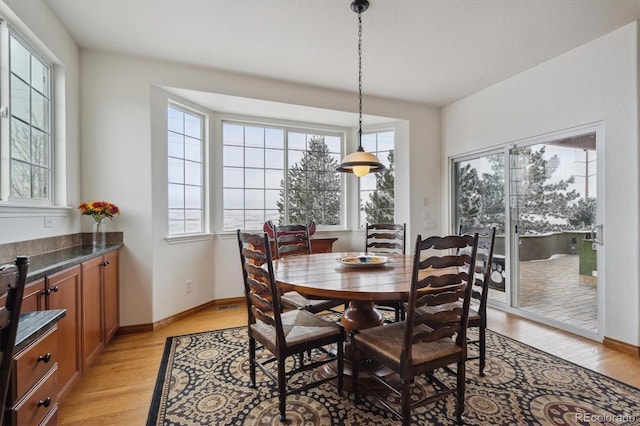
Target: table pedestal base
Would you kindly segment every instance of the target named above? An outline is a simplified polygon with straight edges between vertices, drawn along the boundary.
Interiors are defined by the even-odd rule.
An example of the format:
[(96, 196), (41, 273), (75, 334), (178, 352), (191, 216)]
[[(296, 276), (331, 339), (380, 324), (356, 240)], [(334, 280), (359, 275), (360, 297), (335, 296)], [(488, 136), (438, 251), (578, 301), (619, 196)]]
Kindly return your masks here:
[[(348, 308), (344, 312), (342, 318), (342, 323), (349, 337), (350, 332), (378, 326), (383, 324), (383, 315), (377, 310), (373, 301), (351, 301)], [(343, 389), (349, 392), (353, 392), (353, 370), (352, 365), (353, 349), (348, 337), (347, 341), (344, 346), (344, 382)], [(369, 372), (363, 369), (359, 369), (359, 383), (366, 383), (367, 387), (382, 391), (384, 389), (375, 379), (371, 377)], [(337, 372), (337, 366), (333, 363), (324, 365), (318, 372), (324, 377), (328, 377), (335, 376)], [(374, 372), (381, 376), (386, 376), (395, 374), (394, 372), (385, 367), (381, 366)]]

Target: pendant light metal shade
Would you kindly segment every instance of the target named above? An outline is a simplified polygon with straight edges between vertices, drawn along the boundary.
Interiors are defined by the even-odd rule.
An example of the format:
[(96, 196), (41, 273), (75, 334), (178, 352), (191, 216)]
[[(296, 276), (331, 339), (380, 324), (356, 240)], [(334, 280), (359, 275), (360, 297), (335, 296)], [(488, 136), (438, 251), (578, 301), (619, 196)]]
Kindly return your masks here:
[(385, 170), (384, 166), (374, 154), (365, 152), (361, 145), (360, 145), (357, 151), (345, 156), (337, 170), (338, 172), (352, 173), (359, 177), (362, 177), (370, 173), (380, 172)]
[(375, 173), (384, 171), (385, 167), (374, 154), (365, 152), (362, 146), (362, 26), (361, 13), (367, 10), (369, 5), (368, 0), (354, 0), (351, 5), (351, 10), (358, 14), (358, 58), (359, 104), (359, 122), (358, 145), (357, 151), (344, 157), (340, 165), (336, 170), (340, 172), (351, 173), (361, 178), (371, 172)]

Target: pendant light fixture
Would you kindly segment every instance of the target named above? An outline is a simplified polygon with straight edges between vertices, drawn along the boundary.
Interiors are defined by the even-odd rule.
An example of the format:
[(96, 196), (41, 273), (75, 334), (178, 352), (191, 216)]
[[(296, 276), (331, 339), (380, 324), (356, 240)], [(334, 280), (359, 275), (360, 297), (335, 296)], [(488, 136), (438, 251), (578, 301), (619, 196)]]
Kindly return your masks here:
[(358, 147), (357, 151), (344, 157), (340, 165), (337, 169), (338, 172), (352, 173), (359, 177), (363, 177), (370, 172), (380, 172), (385, 170), (385, 167), (374, 154), (365, 152), (362, 146), (362, 23), (361, 14), (367, 10), (369, 6), (369, 0), (354, 0), (351, 4), (351, 10), (358, 14), (358, 55), (359, 109), (359, 120)]

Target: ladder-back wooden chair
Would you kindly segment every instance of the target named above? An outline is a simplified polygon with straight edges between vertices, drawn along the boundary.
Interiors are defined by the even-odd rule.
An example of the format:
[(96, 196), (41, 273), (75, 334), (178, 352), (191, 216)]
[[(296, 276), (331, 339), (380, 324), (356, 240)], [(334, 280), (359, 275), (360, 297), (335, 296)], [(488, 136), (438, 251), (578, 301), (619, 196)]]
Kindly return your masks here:
[(4, 305), (0, 307), (0, 420), (0, 424), (3, 424), (9, 385), (9, 381), (13, 359), (13, 354), (17, 332), (19, 318), (23, 299), (24, 289), (29, 262), (29, 258), (21, 256), (17, 258), (13, 264), (7, 264), (0, 267), (0, 297), (7, 296)]
[[(384, 255), (405, 254), (406, 228), (406, 224), (371, 224), (367, 223), (365, 227), (365, 254), (374, 253)], [(382, 309), (392, 309), (395, 314), (395, 321), (404, 320), (405, 316), (402, 303), (393, 301), (383, 301), (377, 302), (377, 306)]]
[[(337, 379), (338, 393), (342, 391), (344, 362), (343, 357), (344, 329), (337, 324), (323, 319), (305, 310), (291, 310), (283, 313), (281, 309), (280, 292), (276, 285), (268, 236), (264, 234), (249, 233), (238, 230), (237, 234), (248, 317), (248, 326), (250, 365), (250, 378), (252, 387), (256, 386), (256, 366), (278, 385), (280, 421), (286, 422), (286, 396)], [(297, 374), (333, 362), (337, 363), (337, 374), (319, 379), (310, 374), (306, 381), (295, 388), (287, 385), (288, 379)], [(313, 357), (308, 364), (303, 363), (303, 353), (312, 351)], [(258, 349), (266, 350), (272, 355), (266, 358), (256, 356)], [(277, 364), (277, 378), (268, 366), (273, 363)], [(292, 356), (293, 366), (287, 370), (286, 359)], [(296, 361), (295, 354), (300, 355)]]
[[(416, 242), (411, 286), (407, 308), (407, 320), (352, 332), (354, 391), (356, 402), (360, 388), (364, 388), (370, 395), (402, 421), (403, 425), (411, 425), (411, 411), (419, 406), (440, 400), (452, 394), (456, 395), (456, 421), (461, 425), (464, 408), (466, 346), (467, 342), (466, 335), (471, 289), (470, 281), (473, 277), (474, 263), (478, 236), (460, 236), (455, 235), (444, 237), (430, 237), (422, 241), (419, 235)], [(366, 368), (376, 383), (398, 395), (401, 402), (400, 410), (372, 388), (358, 382), (360, 368)], [(435, 392), (420, 400), (412, 399), (412, 388), (420, 376), (425, 376), (421, 383), (433, 385)], [(435, 370), (447, 368), (452, 364), (457, 364), (455, 386), (448, 386), (433, 374)], [(383, 365), (399, 374), (400, 383), (394, 375), (377, 375)], [(418, 315), (417, 310), (426, 305), (434, 310)], [(465, 253), (459, 250), (470, 247), (471, 253)], [(422, 253), (429, 249), (429, 256), (424, 258)], [(462, 305), (456, 303), (460, 298), (464, 301)]]
[[(311, 246), (308, 225), (280, 225), (274, 227), (274, 237), (276, 254), (278, 258), (300, 255), (307, 255), (311, 254)], [(346, 306), (347, 302), (342, 300), (334, 300), (316, 299), (308, 298), (295, 291), (288, 291), (281, 296), (282, 303), (284, 307), (292, 309), (304, 309), (313, 313), (319, 313), (325, 311), (331, 311), (337, 313), (341, 313), (333, 309), (341, 305)]]
[(478, 227), (460, 227), (459, 235), (469, 234), (470, 235), (477, 233), (479, 237), (478, 246), (475, 262), (475, 276), (471, 293), (472, 301), (469, 312), (468, 327), (478, 329), (478, 339), (468, 339), (468, 343), (478, 346), (478, 354), (467, 358), (468, 360), (479, 359), (479, 375), (484, 377), (484, 370), (486, 363), (486, 337), (487, 319), (486, 312), (489, 287), (496, 229), (495, 227), (488, 228)]

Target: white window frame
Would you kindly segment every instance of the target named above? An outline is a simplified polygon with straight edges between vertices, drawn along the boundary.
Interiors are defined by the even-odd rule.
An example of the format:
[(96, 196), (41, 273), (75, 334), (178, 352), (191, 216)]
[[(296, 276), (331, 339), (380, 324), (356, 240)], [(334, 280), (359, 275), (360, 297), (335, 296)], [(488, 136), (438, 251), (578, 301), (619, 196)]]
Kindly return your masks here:
[[(226, 114), (219, 117), (220, 152), (224, 151), (223, 134), (223, 124), (226, 123), (267, 128), (282, 129), (284, 133), (284, 151), (285, 155), (284, 172), (285, 180), (287, 176), (288, 164), (287, 151), (288, 153), (288, 132), (303, 132), (309, 134), (329, 136), (336, 136), (340, 138), (340, 151), (338, 162), (343, 157), (345, 142), (349, 129), (330, 125), (321, 125), (301, 122), (270, 119), (259, 117), (252, 117)], [(346, 229), (345, 194), (344, 177), (341, 173), (340, 178), (340, 223), (336, 225), (317, 225), (319, 231), (327, 231), (342, 230)], [(221, 234), (230, 234), (237, 229), (225, 228), (224, 212), (225, 212), (224, 198), (221, 194), (219, 199), (220, 211), (220, 220), (219, 229)], [(222, 170), (220, 176), (220, 183), (217, 187), (224, 191), (225, 185)], [(224, 159), (220, 158), (220, 168), (224, 169)], [(223, 153), (220, 157), (224, 157)]]
[[(380, 157), (380, 153), (385, 153), (386, 156), (389, 150), (382, 151), (378, 149), (378, 135), (382, 133), (393, 133), (393, 138), (394, 142), (393, 145), (394, 157), (396, 154), (397, 149), (396, 139), (397, 129), (394, 127), (381, 127), (383, 128), (369, 129), (365, 129), (363, 132), (363, 141), (365, 136), (376, 135), (376, 149), (372, 150), (363, 143), (363, 147), (366, 152), (373, 153), (386, 167), (386, 157), (382, 158)], [(365, 211), (361, 208), (363, 201), (363, 192), (374, 192), (372, 191), (362, 189), (362, 183), (361, 179), (358, 179), (358, 205), (357, 211), (358, 229), (363, 229), (367, 218), (363, 216)], [(396, 214), (395, 207), (394, 208), (394, 218)], [(395, 180), (395, 170), (394, 172), (394, 182)], [(395, 198), (395, 192), (394, 194), (394, 200)], [(373, 176), (375, 179), (375, 174)]]
[[(47, 60), (31, 42), (5, 20), (0, 17), (0, 49), (1, 53), (0, 60), (1, 65), (0, 82), (0, 104), (4, 107), (0, 120), (0, 201), (4, 211), (8, 206), (12, 211), (6, 214), (13, 215), (16, 206), (24, 212), (25, 207), (53, 209), (55, 184), (54, 179), (55, 173), (54, 166), (55, 162), (54, 137), (54, 103), (53, 65), (51, 61)], [(47, 189), (45, 198), (17, 197), (11, 196), (11, 120), (16, 119), (12, 117), (10, 108), (11, 78), (18, 78), (11, 75), (10, 62), (10, 41), (12, 37), (23, 46), (27, 51), (47, 68), (48, 92), (48, 110), (45, 119), (49, 122), (48, 131), (45, 135), (47, 140), (48, 162), (44, 166), (47, 176), (46, 183)], [(29, 129), (37, 128), (27, 122)], [(30, 89), (33, 87), (28, 82)], [(31, 160), (27, 164), (32, 165)]]
[[(207, 200), (208, 188), (207, 170), (208, 164), (207, 158), (208, 134), (207, 130), (209, 121), (208, 115), (204, 112), (169, 99), (165, 112), (168, 117), (170, 108), (174, 109), (186, 114), (200, 118), (200, 138), (191, 138), (200, 140), (200, 161), (190, 160), (184, 153), (186, 146), (184, 139), (182, 144), (183, 152), (182, 156), (171, 155), (169, 147), (169, 135), (175, 132), (169, 129), (168, 118), (167, 119), (167, 157), (166, 155), (167, 166), (167, 239), (171, 241), (178, 242), (185, 238), (190, 239), (199, 235), (208, 236), (209, 221), (208, 220), (208, 204)], [(201, 204), (199, 208), (187, 208), (185, 197), (183, 199), (183, 206), (180, 208), (170, 206), (169, 195), (169, 185), (178, 185), (183, 187), (183, 192), (188, 187), (199, 187)], [(182, 182), (171, 182), (170, 178), (169, 167), (171, 159), (177, 160), (186, 163), (196, 163), (200, 165), (200, 169), (199, 184), (187, 184), (185, 175), (186, 173), (186, 166), (183, 170), (183, 177)], [(187, 210), (199, 210), (201, 225), (199, 231), (187, 232), (186, 227), (186, 214)], [(171, 210), (183, 210), (185, 227), (183, 228), (183, 232), (171, 232), (170, 227)], [(183, 137), (187, 137), (185, 130), (178, 134)]]

